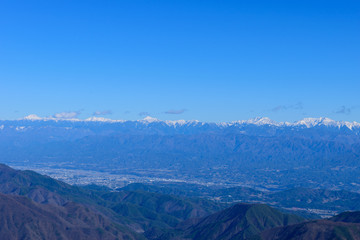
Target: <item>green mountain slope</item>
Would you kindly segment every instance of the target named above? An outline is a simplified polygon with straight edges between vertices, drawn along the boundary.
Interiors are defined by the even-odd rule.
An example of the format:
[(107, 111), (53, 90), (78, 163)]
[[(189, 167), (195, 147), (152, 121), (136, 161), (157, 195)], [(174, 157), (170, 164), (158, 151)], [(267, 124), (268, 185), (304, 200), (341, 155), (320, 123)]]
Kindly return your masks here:
[[(182, 233), (178, 234), (183, 238), (188, 239), (211, 240), (220, 239), (224, 240), (231, 239), (248, 239), (256, 236), (266, 229), (302, 222), (305, 219), (294, 215), (284, 214), (266, 205), (260, 204), (236, 204), (236, 205), (214, 214), (191, 222), (185, 222), (179, 229)], [(175, 239), (177, 238), (172, 236), (168, 239)]]

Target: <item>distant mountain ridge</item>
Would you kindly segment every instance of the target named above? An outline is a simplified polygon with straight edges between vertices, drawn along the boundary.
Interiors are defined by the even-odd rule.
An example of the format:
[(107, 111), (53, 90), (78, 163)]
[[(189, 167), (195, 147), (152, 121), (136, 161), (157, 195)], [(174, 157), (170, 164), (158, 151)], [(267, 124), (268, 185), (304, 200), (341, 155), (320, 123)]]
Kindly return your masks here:
[(325, 117), (315, 118), (305, 118), (301, 120), (291, 123), (292, 122), (278, 122), (274, 121), (269, 118), (265, 117), (257, 117), (252, 119), (246, 120), (240, 120), (236, 121), (215, 123), (209, 122), (201, 122), (197, 120), (166, 120), (164, 121), (148, 116), (141, 120), (137, 120), (133, 121), (129, 120), (116, 120), (100, 117), (91, 117), (86, 119), (70, 118), (61, 118), (47, 117), (43, 118), (33, 114), (27, 116), (22, 119), (9, 121), (19, 121), (23, 120), (34, 121), (58, 121), (81, 122), (92, 122), (115, 123), (120, 123), (133, 122), (145, 124), (158, 123), (165, 124), (169, 126), (196, 125), (207, 125), (205, 124), (215, 125), (221, 127), (227, 127), (245, 125), (259, 125), (257, 126), (265, 125), (281, 127), (306, 127), (308, 128), (317, 126), (338, 127), (336, 128), (346, 127), (351, 130), (355, 128), (360, 128), (360, 123), (357, 122), (337, 121)]
[(147, 117), (141, 120), (113, 120), (100, 117), (93, 117), (86, 119), (65, 119), (49, 117), (47, 118), (41, 118), (35, 115), (30, 115), (22, 119), (16, 120), (0, 120), (0, 140), (5, 137), (9, 138), (16, 137), (27, 137), (36, 136), (37, 140), (46, 140), (50, 141), (63, 140), (72, 140), (94, 135), (109, 136), (120, 134), (143, 135), (197, 135), (201, 134), (214, 135), (232, 135), (236, 134), (254, 136), (273, 136), (284, 135), (296, 137), (310, 137), (314, 139), (320, 138), (330, 140), (338, 136), (357, 137), (360, 133), (360, 123), (355, 122), (337, 121), (322, 117), (320, 118), (307, 118), (293, 123), (285, 122), (276, 122), (266, 117), (260, 117), (248, 120), (216, 123), (212, 122), (202, 122), (195, 120), (178, 120), (174, 121), (168, 120), (163, 121), (152, 117)]
[(35, 115), (30, 115), (22, 119), (16, 120), (0, 120), (0, 143), (3, 137), (11, 138), (2, 140), (10, 140), (15, 137), (26, 138), (36, 136), (36, 141), (41, 140), (53, 141), (60, 140), (73, 140), (85, 137), (98, 135), (103, 136), (110, 136), (118, 134), (145, 135), (197, 135), (201, 134), (220, 135), (232, 135), (237, 134), (253, 136), (276, 136), (311, 137), (315, 139), (322, 137), (322, 139), (333, 140), (334, 137), (343, 136), (350, 137), (348, 136), (357, 137), (360, 135), (360, 123), (355, 122), (337, 121), (326, 118), (307, 118), (293, 123), (285, 122), (277, 122), (265, 117), (259, 117), (254, 119), (220, 123), (180, 120), (173, 121), (169, 120), (164, 121), (151, 117), (147, 117), (141, 120), (113, 120), (100, 117), (93, 117), (86, 119), (65, 119), (49, 117), (47, 118), (41, 118)]

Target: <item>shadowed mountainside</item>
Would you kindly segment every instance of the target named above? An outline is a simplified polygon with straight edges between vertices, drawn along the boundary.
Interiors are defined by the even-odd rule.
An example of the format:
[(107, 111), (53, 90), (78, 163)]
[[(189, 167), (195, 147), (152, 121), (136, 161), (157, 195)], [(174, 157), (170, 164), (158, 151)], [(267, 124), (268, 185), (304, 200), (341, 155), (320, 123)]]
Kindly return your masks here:
[(281, 228), (277, 228), (266, 231), (261, 234), (261, 239), (264, 240), (314, 240), (327, 240), (331, 239), (348, 240), (360, 240), (360, 224), (356, 223), (336, 222), (331, 221), (327, 220), (317, 220), (319, 221), (314, 221), (297, 224), (288, 226)]
[(1, 239), (26, 239), (30, 240), (51, 239), (102, 239), (139, 239), (140, 236), (133, 235), (130, 231), (112, 222), (106, 217), (99, 213), (94, 212), (80, 204), (69, 202), (61, 206), (38, 204), (27, 198), (20, 196), (0, 194), (0, 235)]
[(172, 235), (163, 235), (157, 239), (187, 239), (210, 240), (221, 239), (225, 240), (236, 239), (247, 239), (255, 237), (263, 231), (269, 229), (280, 226), (302, 222), (304, 219), (298, 216), (289, 214), (284, 214), (266, 205), (260, 204), (237, 204), (224, 210), (203, 218), (186, 221), (177, 227), (179, 233)]
[(350, 239), (355, 240), (360, 240), (360, 211), (355, 212), (345, 212), (331, 218), (324, 220), (318, 220), (306, 222), (301, 223), (283, 227), (276, 228), (265, 231), (260, 235), (263, 240), (271, 240), (275, 239), (282, 240), (317, 240), (338, 239), (342, 239), (346, 240)]
[(360, 223), (360, 211), (356, 211), (354, 212), (344, 212), (338, 215), (331, 218), (330, 219), (331, 221), (338, 222), (345, 222), (356, 223)]

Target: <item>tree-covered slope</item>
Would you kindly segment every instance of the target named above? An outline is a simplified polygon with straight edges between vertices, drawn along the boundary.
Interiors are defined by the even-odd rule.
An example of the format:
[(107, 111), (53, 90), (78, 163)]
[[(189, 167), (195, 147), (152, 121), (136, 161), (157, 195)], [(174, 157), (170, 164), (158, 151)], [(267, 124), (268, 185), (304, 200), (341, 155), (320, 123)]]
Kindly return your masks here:
[(178, 228), (179, 234), (163, 236), (159, 239), (177, 239), (177, 238), (206, 240), (225, 239), (223, 240), (238, 239), (247, 239), (255, 237), (263, 231), (269, 229), (280, 226), (302, 222), (304, 219), (295, 215), (285, 214), (266, 205), (260, 204), (237, 204), (224, 210), (208, 216), (206, 217), (182, 223)]

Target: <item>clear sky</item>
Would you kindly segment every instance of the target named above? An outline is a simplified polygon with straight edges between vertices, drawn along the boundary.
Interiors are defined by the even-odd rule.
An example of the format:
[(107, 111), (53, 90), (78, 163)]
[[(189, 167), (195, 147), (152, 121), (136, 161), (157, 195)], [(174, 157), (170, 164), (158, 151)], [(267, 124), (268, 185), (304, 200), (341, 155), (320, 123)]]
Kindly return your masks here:
[(29, 114), (36, 114), (40, 116), (71, 116), (86, 118), (94, 115), (115, 119), (140, 119), (148, 115), (162, 119), (197, 119), (203, 121), (229, 121), (264, 116), (280, 121), (293, 121), (308, 117), (326, 116), (337, 120), (360, 121), (360, 1), (303, 0), (285, 1), (210, 1), (185, 0), (151, 1), (126, 0), (110, 1), (69, 1), (63, 0), (29, 1), (1, 0), (0, 8), (0, 119), (17, 119)]

